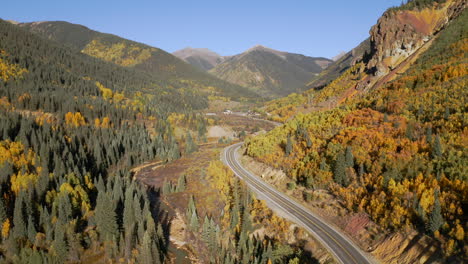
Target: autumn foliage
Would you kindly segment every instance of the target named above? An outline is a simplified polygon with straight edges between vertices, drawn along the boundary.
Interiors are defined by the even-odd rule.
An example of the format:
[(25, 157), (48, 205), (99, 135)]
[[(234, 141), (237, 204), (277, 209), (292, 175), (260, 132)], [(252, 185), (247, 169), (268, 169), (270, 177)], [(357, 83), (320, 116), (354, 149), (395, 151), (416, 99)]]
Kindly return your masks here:
[[(467, 16), (466, 11), (461, 17), (442, 33), (425, 53), (406, 72), (395, 80), (361, 98), (356, 98), (337, 108), (305, 114), (295, 113), (295, 117), (281, 126), (264, 135), (260, 135), (246, 140), (246, 153), (263, 162), (282, 169), (297, 183), (311, 189), (326, 188), (332, 191), (350, 211), (365, 212), (382, 227), (390, 231), (400, 230), (407, 227), (417, 229), (432, 236), (439, 241), (446, 256), (466, 254), (466, 209), (468, 198), (468, 176), (466, 172), (468, 156), (468, 130), (466, 126), (467, 70), (466, 53), (468, 49), (467, 33), (462, 28)], [(325, 93), (317, 93), (316, 100), (326, 100), (332, 96)], [(292, 152), (287, 151), (289, 137), (292, 142)]]

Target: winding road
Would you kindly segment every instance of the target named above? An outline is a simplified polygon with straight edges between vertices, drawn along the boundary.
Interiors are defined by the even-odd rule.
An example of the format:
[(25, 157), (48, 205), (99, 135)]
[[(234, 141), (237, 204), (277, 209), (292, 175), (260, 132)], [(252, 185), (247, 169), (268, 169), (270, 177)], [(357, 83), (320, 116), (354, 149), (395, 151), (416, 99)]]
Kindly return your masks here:
[(236, 175), (247, 183), (247, 184), (255, 193), (274, 205), (291, 219), (311, 233), (332, 254), (337, 262), (344, 264), (358, 264), (375, 263), (351, 241), (330, 225), (301, 205), (286, 195), (280, 192), (257, 176), (245, 169), (239, 161), (237, 151), (243, 144), (242, 142), (230, 146), (224, 149), (221, 159)]

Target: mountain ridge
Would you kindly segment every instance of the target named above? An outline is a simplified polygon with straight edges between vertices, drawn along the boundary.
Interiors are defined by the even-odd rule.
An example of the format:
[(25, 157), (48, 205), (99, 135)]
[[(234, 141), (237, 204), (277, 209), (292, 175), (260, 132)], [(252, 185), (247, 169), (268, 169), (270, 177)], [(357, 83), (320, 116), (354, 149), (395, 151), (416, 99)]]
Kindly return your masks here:
[(299, 54), (275, 50), (261, 45), (256, 45), (242, 53), (235, 55), (226, 58), (224, 62), (211, 69), (209, 72), (221, 79), (243, 86), (251, 87), (255, 89), (260, 93), (264, 95), (272, 94), (272, 96), (285, 95), (300, 90), (304, 85), (308, 81), (316, 74), (318, 74), (332, 62), (330, 59), (319, 57), (311, 57)]
[(157, 78), (167, 82), (178, 83), (177, 86), (187, 87), (190, 83), (190, 87), (198, 87), (206, 92), (215, 93), (219, 95), (237, 98), (245, 97), (254, 99), (257, 95), (248, 88), (243, 87), (223, 81), (203, 71), (196, 68), (164, 50), (131, 40), (126, 39), (116, 35), (98, 32), (82, 25), (70, 23), (65, 21), (41, 21), (43, 22), (20, 23), (18, 26), (37, 34), (99, 59), (123, 66), (133, 68), (149, 73)]
[(225, 56), (222, 56), (215, 52), (207, 48), (195, 48), (188, 47), (171, 53), (175, 56), (196, 67), (202, 70), (207, 71), (213, 68), (220, 63), (224, 61)]

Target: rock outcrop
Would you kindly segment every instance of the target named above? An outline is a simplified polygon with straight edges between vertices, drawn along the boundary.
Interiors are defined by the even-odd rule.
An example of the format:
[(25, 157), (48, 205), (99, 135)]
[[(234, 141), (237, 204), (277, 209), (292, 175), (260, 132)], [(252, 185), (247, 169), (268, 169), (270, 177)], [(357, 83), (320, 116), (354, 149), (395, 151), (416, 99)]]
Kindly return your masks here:
[(434, 4), (419, 10), (418, 9), (408, 10), (396, 8), (386, 11), (375, 26), (370, 29), (371, 40), (371, 57), (367, 64), (367, 70), (377, 76), (382, 76), (387, 74), (431, 39), (454, 18), (462, 12), (466, 5), (466, 0), (448, 0), (443, 3), (434, 2)]

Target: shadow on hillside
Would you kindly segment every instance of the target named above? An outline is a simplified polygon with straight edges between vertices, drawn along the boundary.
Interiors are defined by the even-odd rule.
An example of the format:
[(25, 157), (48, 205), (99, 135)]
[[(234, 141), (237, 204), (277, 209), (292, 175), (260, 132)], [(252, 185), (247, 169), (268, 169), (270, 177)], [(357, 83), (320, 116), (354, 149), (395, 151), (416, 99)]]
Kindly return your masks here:
[(151, 206), (151, 211), (156, 224), (157, 225), (161, 225), (163, 233), (164, 241), (163, 249), (165, 254), (167, 255), (170, 242), (169, 237), (170, 233), (171, 223), (168, 212), (162, 208), (160, 200), (160, 189), (149, 188), (147, 191)]

